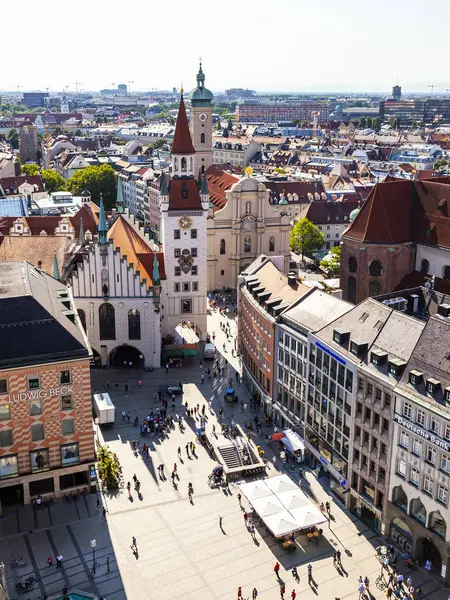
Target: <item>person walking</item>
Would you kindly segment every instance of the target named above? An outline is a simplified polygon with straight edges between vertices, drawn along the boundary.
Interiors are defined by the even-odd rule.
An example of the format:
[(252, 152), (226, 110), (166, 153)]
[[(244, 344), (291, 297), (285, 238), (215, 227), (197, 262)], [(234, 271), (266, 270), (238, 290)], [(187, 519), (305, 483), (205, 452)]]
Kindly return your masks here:
[(291, 599), (294, 600), (296, 599), (296, 594), (295, 590), (292, 590), (291, 595)]
[(135, 551), (137, 551), (137, 541), (135, 536), (133, 536), (132, 539), (132, 543), (131, 548)]
[(107, 512), (106, 507), (103, 507), (102, 512), (102, 519), (105, 520), (106, 520), (106, 516)]
[(204, 379), (205, 377), (203, 372), (202, 371), (201, 378), (202, 384), (204, 384)]
[(128, 495), (131, 496), (131, 485), (129, 481), (127, 484), (127, 487)]
[(181, 447), (178, 447), (178, 449), (177, 453), (180, 458), (181, 458)]
[(166, 375), (169, 371), (169, 365), (167, 362), (165, 366), (166, 371)]
[(190, 456), (189, 453), (189, 443), (187, 443), (185, 447), (187, 456), (189, 457)]
[(242, 497), (240, 493), (238, 493), (237, 497), (239, 504), (239, 505), (242, 509)]
[(63, 556), (60, 554), (59, 553), (56, 557), (56, 568), (59, 568), (59, 570), (62, 566)]
[(342, 566), (341, 559), (341, 552), (339, 549), (336, 553), (336, 557), (337, 563), (340, 565), (338, 566)]
[(280, 595), (282, 600), (284, 600), (285, 589), (285, 585), (283, 582), (280, 586)]
[(238, 600), (242, 600), (243, 596), (242, 595), (242, 589), (243, 588), (239, 587), (237, 592), (237, 596)]
[(51, 557), (49, 554), (47, 561), (48, 567), (52, 567), (53, 563), (52, 555)]
[(274, 571), (276, 575), (277, 579), (279, 579), (280, 578), (279, 574), (280, 566), (279, 562), (277, 561), (274, 566)]
[(256, 588), (257, 587), (253, 588), (252, 595), (252, 600), (256, 600), (258, 595), (258, 592)]
[(363, 581), (361, 580), (360, 584), (359, 585), (358, 592), (359, 590), (359, 599), (361, 600), (363, 598), (365, 590), (365, 586)]
[(311, 587), (313, 580), (312, 572), (312, 568), (313, 568), (311, 564), (308, 564), (307, 570), (308, 572), (308, 583)]
[(106, 562), (107, 572), (110, 573), (110, 558), (108, 555)]

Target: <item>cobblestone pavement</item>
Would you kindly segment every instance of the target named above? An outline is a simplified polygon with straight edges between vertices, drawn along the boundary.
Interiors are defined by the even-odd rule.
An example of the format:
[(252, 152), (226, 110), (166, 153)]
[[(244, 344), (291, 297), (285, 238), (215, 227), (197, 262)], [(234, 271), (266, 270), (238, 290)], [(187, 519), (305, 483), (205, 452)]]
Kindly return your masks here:
[[(381, 568), (373, 550), (380, 540), (367, 527), (332, 500), (332, 520), (319, 544), (310, 544), (300, 537), (297, 552), (288, 554), (264, 529), (257, 529), (255, 542), (246, 529), (235, 486), (227, 493), (207, 487), (207, 476), (215, 464), (197, 443), (196, 457), (187, 458), (185, 444), (195, 440), (195, 423), (190, 420), (184, 434), (177, 428), (164, 438), (154, 436), (145, 441), (150, 445), (149, 460), (132, 450), (131, 441), (138, 438), (138, 431), (132, 424), (136, 414), (142, 419), (156, 403), (153, 395), (180, 381), (184, 384), (184, 399), (190, 406), (212, 402), (212, 412), (208, 419), (207, 430), (218, 423), (216, 413), (222, 405), (225, 420), (233, 418), (240, 422), (249, 417), (249, 408), (245, 412), (241, 404), (224, 405), (223, 392), (239, 363), (231, 355), (232, 338), (228, 343), (218, 323), (222, 318), (215, 312), (209, 321), (210, 332), (215, 331), (217, 346), (231, 363), (230, 371), (219, 379), (207, 378), (201, 383), (201, 372), (208, 369), (208, 362), (200, 370), (199, 359), (184, 368), (143, 373), (139, 371), (109, 370), (92, 372), (94, 390), (109, 390), (116, 407), (116, 425), (96, 433), (118, 454), (126, 481), (132, 482), (134, 473), (141, 482), (141, 497), (133, 490), (130, 499), (124, 487), (114, 494), (105, 493), (100, 499), (108, 511), (106, 523), (97, 510), (95, 494), (80, 498), (78, 502), (60, 501), (36, 512), (30, 507), (10, 510), (0, 522), (0, 559), (6, 563), (7, 584), (11, 599), (15, 597), (15, 583), (23, 576), (37, 572), (42, 579), (23, 597), (35, 600), (40, 596), (59, 594), (64, 586), (86, 591), (109, 600), (148, 598), (158, 600), (236, 599), (238, 586), (242, 586), (245, 599), (250, 597), (254, 586), (259, 591), (258, 599), (279, 599), (280, 589), (272, 567), (278, 560), (281, 565), (280, 576), (286, 587), (286, 599), (294, 588), (301, 600), (321, 597), (327, 600), (358, 598), (357, 580), (360, 575), (370, 577), (372, 600), (386, 597), (374, 584)], [(442, 600), (447, 597), (434, 580), (428, 579), (421, 570), (412, 574), (414, 585), (423, 585), (424, 595), (431, 600)], [(318, 503), (331, 498), (312, 472), (307, 472), (311, 498)], [(266, 445), (269, 477), (285, 467), (273, 459), (278, 450)], [(58, 551), (64, 556), (63, 569), (49, 568), (46, 562), (48, 554), (54, 557)], [(11, 559), (22, 555), (28, 558), (28, 567), (13, 570), (9, 566)], [(307, 584), (306, 567), (310, 562), (313, 566), (313, 576), (319, 587), (313, 589)], [(333, 566), (332, 553), (341, 549), (343, 568), (339, 573)], [(180, 478), (177, 490), (172, 485), (170, 474), (176, 461)], [(93, 557), (90, 542), (94, 537), (97, 542), (95, 553), (96, 573), (91, 575)], [(242, 384), (234, 384), (239, 396), (249, 404), (249, 398)], [(159, 480), (157, 466), (164, 464), (167, 481)], [(188, 501), (187, 488), (190, 481), (194, 489), (193, 504)], [(185, 414), (178, 397), (173, 415)], [(121, 419), (121, 410), (131, 411), (130, 423)], [(301, 582), (294, 581), (290, 570), (297, 566)], [(137, 553), (131, 550), (132, 535), (137, 538)], [(178, 446), (182, 448), (182, 461), (177, 456)], [(107, 556), (111, 559), (109, 574), (106, 565)], [(298, 481), (298, 472), (287, 471)], [(221, 516), (223, 520), (223, 532), (218, 524)], [(263, 443), (255, 436), (252, 443)]]

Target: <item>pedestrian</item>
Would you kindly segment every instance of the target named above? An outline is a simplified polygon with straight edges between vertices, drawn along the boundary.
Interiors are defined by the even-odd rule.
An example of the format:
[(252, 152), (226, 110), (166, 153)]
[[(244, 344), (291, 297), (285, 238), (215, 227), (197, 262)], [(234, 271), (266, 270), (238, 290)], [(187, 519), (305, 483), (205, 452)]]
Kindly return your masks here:
[(248, 523), (247, 525), (248, 518), (248, 516), (247, 512), (244, 512), (244, 516), (243, 514), (245, 524), (248, 529)]
[[(280, 565), (278, 561), (277, 561), (274, 566), (274, 571), (276, 575), (276, 576), (279, 580), (279, 575)], [(245, 515), (244, 516), (245, 518)]]
[(292, 600), (295, 600), (296, 598), (296, 594), (295, 590), (292, 590), (291, 595)]
[(256, 600), (258, 595), (258, 592), (256, 588), (253, 588), (252, 595), (252, 600)]
[(167, 362), (165, 366), (166, 371), (166, 375), (168, 373), (169, 369), (169, 365)]
[(180, 458), (181, 458), (181, 447), (178, 447), (178, 449), (177, 453)]
[(127, 413), (127, 421), (130, 422), (131, 415), (129, 411)]
[(100, 501), (99, 497), (97, 497), (96, 504), (96, 510), (98, 511), (100, 507)]
[(330, 503), (327, 501), (325, 504), (326, 511), (328, 514), (329, 516), (330, 514)]
[(126, 393), (128, 390), (128, 384), (126, 384), (128, 383), (124, 384), (124, 389)]
[(106, 520), (106, 517), (107, 511), (105, 507), (103, 507), (102, 512), (102, 516), (103, 520)]
[(250, 524), (250, 532), (252, 537), (255, 538), (255, 526), (253, 522), (253, 520)]
[(282, 600), (284, 600), (285, 589), (285, 585), (283, 582), (280, 586), (280, 595)]
[(202, 385), (204, 382), (204, 372), (203, 374), (202, 372), (201, 377)]
[(110, 571), (110, 559), (108, 555), (106, 562), (107, 570), (108, 574)]
[(313, 580), (312, 571), (312, 566), (310, 563), (307, 568), (308, 572), (308, 584), (311, 586)]
[(121, 416), (122, 414), (122, 421), (125, 421), (126, 417), (126, 411), (122, 411)]
[(174, 463), (173, 472), (176, 473), (177, 473), (177, 464), (176, 462)]
[(240, 506), (242, 509), (242, 497), (240, 493), (238, 493), (237, 498)]
[(339, 549), (336, 553), (336, 555), (337, 561), (340, 566), (342, 566), (341, 559), (341, 552)]
[(359, 591), (359, 597), (360, 599), (363, 598), (365, 590), (365, 587), (363, 582), (361, 582), (358, 589)]
[(242, 589), (243, 588), (239, 587), (237, 592), (237, 596), (238, 600), (242, 599), (243, 598), (242, 593)]
[(137, 550), (137, 541), (135, 536), (133, 536), (132, 539), (132, 543), (131, 548)]
[(337, 561), (337, 552), (335, 552), (337, 551), (333, 552), (333, 564), (335, 565)]
[(136, 486), (135, 486), (138, 493), (139, 495), (140, 491), (140, 487), (141, 485), (139, 480), (136, 481)]
[(366, 589), (369, 591), (369, 588), (370, 582), (367, 576), (364, 579), (364, 584)]
[(61, 568), (62, 564), (63, 556), (60, 554), (59, 553), (56, 557), (56, 568)]
[(407, 580), (407, 584), (408, 590), (412, 585), (412, 578), (410, 577), (409, 576)]
[(48, 566), (51, 567), (52, 567), (53, 563), (52, 555), (51, 557), (49, 554), (47, 561)]

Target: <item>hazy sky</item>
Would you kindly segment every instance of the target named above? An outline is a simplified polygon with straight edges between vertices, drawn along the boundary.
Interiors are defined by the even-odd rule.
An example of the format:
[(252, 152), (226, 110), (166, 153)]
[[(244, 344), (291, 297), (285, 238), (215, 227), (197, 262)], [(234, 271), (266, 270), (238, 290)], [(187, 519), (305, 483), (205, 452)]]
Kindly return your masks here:
[(450, 44), (444, 28), (450, 21), (450, 0), (264, 0), (229, 0), (225, 2), (205, 0), (77, 0), (71, 3), (60, 0), (1, 0), (0, 7), (3, 57), (0, 73), (0, 89), (44, 89), (61, 90), (65, 85), (75, 91), (75, 82), (81, 82), (80, 89), (90, 90), (133, 81), (132, 89), (171, 88), (182, 81), (186, 90), (194, 87), (198, 58), (202, 55), (207, 86), (215, 91), (230, 87), (247, 87), (262, 91), (389, 91), (398, 78), (405, 91), (428, 91), (427, 84), (450, 88), (450, 76), (446, 67)]

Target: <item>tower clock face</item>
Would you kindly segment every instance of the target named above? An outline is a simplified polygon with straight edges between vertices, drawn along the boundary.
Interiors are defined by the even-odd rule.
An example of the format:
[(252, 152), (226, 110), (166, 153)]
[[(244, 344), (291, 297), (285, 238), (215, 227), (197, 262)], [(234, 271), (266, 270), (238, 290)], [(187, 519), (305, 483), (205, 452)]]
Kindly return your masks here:
[(182, 215), (179, 221), (179, 224), (182, 229), (188, 229), (192, 226), (193, 222), (191, 217), (187, 215)]
[(209, 116), (205, 113), (200, 113), (198, 116), (199, 121), (203, 123), (207, 121), (208, 117)]

